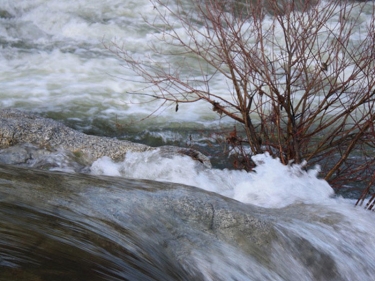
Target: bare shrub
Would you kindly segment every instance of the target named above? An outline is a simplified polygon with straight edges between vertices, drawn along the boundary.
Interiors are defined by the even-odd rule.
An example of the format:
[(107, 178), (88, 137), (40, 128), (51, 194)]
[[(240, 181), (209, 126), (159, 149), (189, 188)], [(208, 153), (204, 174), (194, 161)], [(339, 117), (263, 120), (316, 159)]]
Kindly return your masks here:
[[(145, 93), (151, 97), (175, 104), (177, 112), (179, 104), (204, 101), (210, 104), (210, 110), (229, 117), (242, 126), (244, 133), (240, 143), (238, 135), (227, 137), (233, 146), (246, 144), (251, 152), (244, 164), (248, 170), (252, 167), (251, 155), (267, 152), (281, 160), (285, 164), (306, 161), (311, 165), (318, 163), (322, 166), (322, 172), (326, 180), (337, 186), (353, 181), (363, 180), (372, 175), (374, 135), (375, 101), (375, 71), (374, 58), (375, 53), (374, 4), (345, 1), (252, 0), (230, 1), (208, 0), (192, 0), (187, 3), (179, 1), (150, 0), (159, 14), (154, 21), (147, 21), (150, 27), (158, 32), (158, 37), (167, 48), (154, 45), (150, 57), (136, 58), (126, 47), (126, 41), (112, 41), (105, 46), (120, 58), (154, 89)], [(226, 81), (229, 95), (225, 96), (213, 91), (211, 85), (216, 78)], [(183, 30), (175, 28), (176, 21)], [(165, 60), (165, 56), (178, 59)]]

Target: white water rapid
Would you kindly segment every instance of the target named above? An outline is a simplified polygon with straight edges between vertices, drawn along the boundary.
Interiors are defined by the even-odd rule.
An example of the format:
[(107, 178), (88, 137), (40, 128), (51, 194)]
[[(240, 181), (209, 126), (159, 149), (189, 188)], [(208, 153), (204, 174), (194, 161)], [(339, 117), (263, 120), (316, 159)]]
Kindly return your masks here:
[[(319, 168), (308, 170), (299, 165), (285, 166), (266, 154), (253, 158), (259, 164), (253, 173), (224, 169), (219, 164), (211, 169), (201, 167), (188, 157), (178, 156), (163, 159), (152, 151), (128, 153), (123, 161), (115, 162), (106, 157), (101, 158), (83, 169), (86, 177), (110, 178), (109, 182), (115, 186), (115, 192), (105, 189), (102, 193), (88, 189), (85, 197), (71, 190), (72, 195), (60, 200), (65, 207), (58, 206), (58, 193), (50, 196), (54, 198), (38, 209), (24, 195), (17, 205), (17, 195), (7, 190), (13, 183), (8, 179), (0, 179), (0, 250), (0, 280), (50, 280), (52, 269), (45, 278), (34, 272), (21, 278), (19, 268), (32, 268), (38, 263), (36, 257), (27, 257), (23, 250), (18, 253), (13, 247), (22, 249), (23, 244), (16, 241), (18, 236), (27, 241), (29, 232), (36, 239), (30, 254), (39, 240), (50, 239), (74, 248), (59, 255), (60, 250), (40, 253), (48, 257), (42, 264), (48, 267), (49, 261), (68, 260), (65, 264), (54, 263), (54, 270), (61, 266), (69, 278), (87, 278), (82, 270), (68, 258), (82, 250), (85, 254), (81, 261), (91, 260), (104, 269), (109, 262), (115, 265), (111, 274), (96, 276), (91, 280), (142, 280), (181, 280), (189, 280), (188, 276), (194, 276), (201, 280), (323, 280), (321, 276), (330, 276), (330, 272), (317, 273), (315, 261), (329, 261), (338, 273), (331, 280), (375, 280), (375, 217), (373, 213), (354, 206), (355, 201), (335, 195), (328, 183), (319, 178)], [(15, 108), (52, 118), (85, 133), (130, 139), (154, 145), (172, 144), (187, 145), (195, 144), (197, 149), (208, 149), (215, 131), (232, 124), (226, 118), (221, 118), (204, 103), (181, 105), (177, 113), (173, 104), (157, 111), (151, 118), (141, 121), (159, 106), (159, 102), (148, 102), (147, 96), (136, 94), (142, 86), (141, 80), (117, 58), (103, 46), (111, 40), (126, 38), (126, 49), (141, 57), (150, 53), (150, 44), (159, 44), (155, 33), (143, 19), (153, 20), (156, 15), (153, 5), (147, 0), (0, 0), (0, 108)], [(193, 247), (189, 255), (193, 270), (180, 265), (179, 260), (167, 260), (161, 266), (165, 253), (158, 255), (164, 244), (148, 249), (137, 248), (136, 239), (146, 239), (151, 232), (162, 241), (162, 234), (150, 227), (147, 232), (135, 222), (125, 239), (117, 226), (116, 216), (106, 217), (110, 209), (121, 214), (122, 200), (128, 193), (121, 189), (122, 178), (168, 182), (162, 188), (169, 189), (169, 183), (189, 185), (236, 200), (239, 207), (255, 205), (274, 221), (281, 212), (283, 220), (278, 225), (278, 234), (283, 243), (274, 244), (267, 260), (257, 259), (227, 245), (204, 242), (193, 236), (195, 230), (186, 235), (185, 242)], [(27, 164), (29, 168), (37, 167), (53, 172), (64, 173), (67, 183), (71, 172), (73, 184), (82, 180), (75, 172), (77, 164), (64, 150), (44, 154)], [(144, 268), (152, 261), (154, 266), (145, 275), (110, 275), (130, 266)], [(111, 248), (111, 254), (104, 247), (107, 242), (123, 247), (132, 259), (125, 262), (116, 256), (117, 246)], [(228, 93), (226, 83), (218, 79), (212, 83), (212, 90), (225, 97)], [(138, 224), (157, 221), (159, 214), (147, 213)], [(87, 241), (85, 232), (104, 237), (106, 242)], [(304, 262), (298, 261), (298, 251), (308, 252)], [(71, 230), (65, 237), (58, 230), (66, 225)], [(289, 241), (300, 241), (301, 248), (294, 248)], [(54, 280), (69, 280), (60, 272)], [(184, 225), (175, 237), (184, 237)], [(43, 216), (58, 222), (43, 223)], [(35, 221), (42, 224), (40, 228), (33, 228)], [(319, 249), (320, 257), (313, 251), (309, 248)], [(275, 271), (269, 265), (279, 265)], [(74, 271), (84, 275), (70, 275)], [(106, 191), (111, 199), (106, 202)], [(143, 254), (133, 258), (135, 252)], [(369, 10), (374, 2), (368, 2)], [(81, 236), (75, 237), (76, 229)], [(130, 231), (145, 231), (138, 234)], [(361, 18), (366, 22), (366, 14)]]

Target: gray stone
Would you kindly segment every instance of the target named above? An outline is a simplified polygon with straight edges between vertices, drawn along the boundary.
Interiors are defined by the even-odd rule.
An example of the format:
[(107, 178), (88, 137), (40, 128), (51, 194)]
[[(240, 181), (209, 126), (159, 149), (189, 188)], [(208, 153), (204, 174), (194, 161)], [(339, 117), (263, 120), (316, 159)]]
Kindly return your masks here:
[[(321, 249), (305, 238), (296, 234), (293, 230), (283, 226), (292, 218), (295, 225), (314, 222), (316, 218), (304, 216), (304, 206), (299, 206), (276, 210), (266, 209), (244, 204), (201, 189), (172, 183), (105, 177), (97, 177), (81, 174), (68, 174), (11, 167), (0, 164), (0, 201), (22, 206), (48, 214), (57, 213), (50, 219), (41, 219), (43, 232), (48, 231), (48, 225), (53, 225), (52, 233), (57, 231), (56, 217), (62, 218), (66, 221), (74, 221), (79, 225), (85, 225), (88, 221), (94, 225), (103, 222), (108, 222), (106, 227), (113, 227), (111, 233), (116, 237), (125, 236), (118, 241), (131, 241), (129, 245), (120, 244), (141, 255), (138, 259), (147, 259), (152, 255), (160, 255), (178, 263), (193, 276), (200, 276), (202, 261), (205, 268), (204, 275), (210, 274), (210, 278), (192, 278), (196, 280), (282, 280), (350, 280), (339, 274), (335, 259), (324, 249)], [(75, 239), (76, 233), (71, 228), (58, 229), (58, 233), (65, 232), (64, 237)], [(87, 232), (84, 237), (85, 241), (96, 241), (98, 235)], [(146, 248), (152, 249), (150, 253), (144, 252)], [(110, 246), (112, 250), (119, 246)], [(287, 263), (282, 260), (291, 259)], [(121, 230), (118, 234), (112, 232)]]
[[(82, 157), (81, 158), (90, 163), (105, 155), (117, 161), (122, 160), (127, 151), (140, 152), (151, 150), (155, 150), (156, 148), (145, 145), (112, 138), (88, 135), (82, 133), (72, 129), (54, 120), (40, 117), (36, 115), (13, 109), (4, 109), (0, 111), (0, 148), (7, 148), (19, 144), (29, 143), (41, 147), (49, 149), (64, 149)], [(164, 157), (170, 157), (177, 154), (187, 155), (201, 163), (207, 167), (211, 167), (209, 158), (197, 151), (190, 149), (168, 146), (157, 148)]]

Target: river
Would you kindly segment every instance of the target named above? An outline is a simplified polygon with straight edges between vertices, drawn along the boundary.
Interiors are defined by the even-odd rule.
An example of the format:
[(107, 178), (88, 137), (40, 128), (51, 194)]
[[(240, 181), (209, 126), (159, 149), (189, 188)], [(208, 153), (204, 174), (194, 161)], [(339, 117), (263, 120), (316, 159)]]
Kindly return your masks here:
[[(147, 96), (139, 95), (140, 79), (117, 58), (102, 45), (115, 38), (126, 38), (126, 48), (139, 56), (148, 55), (150, 44), (159, 42), (143, 18), (151, 20), (157, 15), (153, 6), (148, 0), (11, 0), (0, 0), (0, 107), (19, 109), (57, 120), (84, 133), (130, 140), (156, 146), (167, 144), (193, 147), (210, 155), (214, 167), (210, 169), (197, 166), (195, 162), (187, 157), (160, 158), (152, 152), (128, 153), (123, 162), (115, 162), (106, 157), (98, 159), (88, 167), (80, 167), (69, 153), (62, 151), (40, 153), (38, 159), (20, 167), (2, 165), (0, 171), (0, 280), (320, 280), (372, 280), (375, 272), (373, 214), (355, 206), (353, 200), (336, 196), (330, 186), (319, 178), (319, 168), (306, 171), (298, 165), (287, 167), (266, 155), (258, 155), (256, 173), (230, 170), (226, 158), (219, 152), (222, 145), (217, 139), (217, 133), (233, 126), (229, 119), (222, 118), (204, 103), (180, 105), (177, 113), (174, 104), (157, 111), (153, 116), (140, 121), (160, 106), (159, 102), (148, 102)], [(255, 212), (266, 222), (273, 225), (274, 236), (268, 252), (256, 254), (253, 250), (245, 250), (225, 236), (204, 228), (194, 216), (187, 218), (173, 211), (168, 212), (154, 202), (164, 198), (179, 201), (180, 195), (186, 193), (187, 198), (196, 197), (219, 207), (230, 205), (230, 212)], [(217, 80), (212, 85), (212, 89), (223, 96), (227, 95), (223, 81)], [(135, 202), (127, 198), (143, 196), (144, 190), (153, 190), (147, 200)], [(85, 184), (76, 188), (78, 182)]]

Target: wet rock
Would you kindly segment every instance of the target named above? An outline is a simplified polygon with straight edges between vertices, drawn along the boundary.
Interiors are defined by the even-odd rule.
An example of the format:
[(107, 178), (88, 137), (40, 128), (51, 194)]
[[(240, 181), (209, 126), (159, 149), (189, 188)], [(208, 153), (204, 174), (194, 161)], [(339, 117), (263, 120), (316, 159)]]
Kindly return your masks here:
[[(47, 225), (39, 227), (48, 237), (48, 225), (53, 225), (52, 233), (63, 233), (66, 240), (77, 239), (76, 227), (60, 228), (67, 224), (56, 224), (56, 218), (74, 222), (78, 225), (93, 225), (97, 234), (86, 230), (83, 242), (96, 241), (98, 236), (116, 238), (108, 244), (108, 251), (126, 249), (136, 255), (138, 262), (148, 262), (151, 256), (159, 255), (177, 263), (193, 276), (205, 275), (205, 278), (197, 278), (193, 280), (350, 280), (341, 275), (333, 258), (326, 250), (318, 247), (311, 241), (293, 232), (293, 228), (284, 227), (292, 217), (296, 226), (316, 219), (303, 217), (303, 206), (276, 210), (266, 209), (244, 204), (204, 190), (179, 184), (108, 177), (97, 177), (81, 174), (69, 174), (48, 172), (0, 165), (0, 202), (22, 206), (26, 206), (33, 211), (51, 216), (51, 222), (48, 218), (38, 220)], [(52, 251), (65, 252), (64, 248)], [(30, 253), (36, 248), (31, 247)], [(151, 249), (149, 254), (146, 249)]]
[(6, 19), (10, 19), (13, 18), (13, 15), (11, 14), (7, 11), (0, 8), (0, 18)]
[(21, 165), (26, 163), (32, 158), (30, 150), (26, 147), (21, 147), (13, 146), (15, 147), (11, 147), (6, 150), (0, 150), (0, 162), (6, 164), (17, 165)]
[[(101, 157), (106, 156), (118, 161), (122, 160), (127, 151), (140, 152), (151, 150), (155, 150), (156, 148), (141, 144), (134, 143), (127, 141), (119, 140), (112, 138), (87, 135), (72, 129), (54, 120), (40, 117), (36, 115), (12, 109), (4, 109), (0, 111), (0, 148), (7, 148), (19, 144), (29, 143), (41, 147), (49, 149), (64, 149), (82, 157), (87, 163), (91, 163)], [(189, 149), (168, 146), (158, 148), (161, 154), (166, 157), (177, 154), (184, 155), (188, 155), (202, 164), (207, 167), (211, 167), (210, 160), (200, 152)]]

